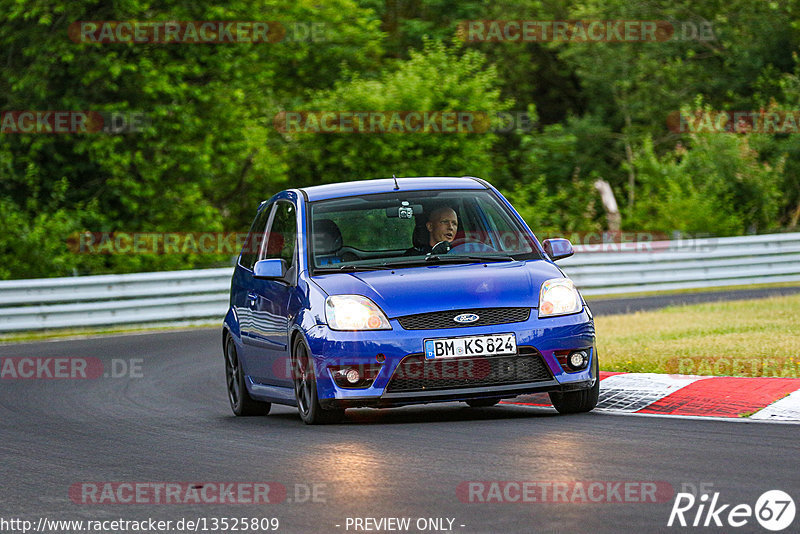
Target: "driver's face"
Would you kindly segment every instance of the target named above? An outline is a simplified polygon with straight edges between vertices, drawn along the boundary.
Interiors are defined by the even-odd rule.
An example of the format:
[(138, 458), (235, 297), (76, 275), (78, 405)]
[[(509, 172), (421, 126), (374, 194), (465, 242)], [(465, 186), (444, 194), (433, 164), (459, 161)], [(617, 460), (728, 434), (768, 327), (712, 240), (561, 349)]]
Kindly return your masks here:
[(438, 210), (432, 214), (432, 218), (426, 224), (428, 230), (430, 235), (430, 245), (431, 247), (442, 241), (453, 241), (458, 227), (457, 216), (453, 209), (446, 208)]

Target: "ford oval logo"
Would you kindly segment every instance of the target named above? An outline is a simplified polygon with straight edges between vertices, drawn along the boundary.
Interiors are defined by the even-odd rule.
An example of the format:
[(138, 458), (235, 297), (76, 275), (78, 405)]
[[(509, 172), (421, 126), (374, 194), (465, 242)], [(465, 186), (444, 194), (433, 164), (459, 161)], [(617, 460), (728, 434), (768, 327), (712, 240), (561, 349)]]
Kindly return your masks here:
[(463, 324), (475, 322), (479, 319), (479, 315), (472, 313), (466, 313), (455, 316), (453, 319), (455, 322)]

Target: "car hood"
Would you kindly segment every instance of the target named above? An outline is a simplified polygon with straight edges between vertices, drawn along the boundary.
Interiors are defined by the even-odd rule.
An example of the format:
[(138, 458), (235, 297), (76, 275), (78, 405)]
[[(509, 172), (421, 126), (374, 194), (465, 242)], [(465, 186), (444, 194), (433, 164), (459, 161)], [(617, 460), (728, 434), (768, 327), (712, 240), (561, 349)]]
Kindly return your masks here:
[(563, 277), (562, 273), (555, 265), (542, 260), (477, 264), (447, 264), (390, 270), (349, 273), (336, 273), (316, 276), (312, 279), (329, 295), (354, 294), (366, 296), (379, 305), (389, 318), (434, 311), (495, 307), (537, 307), (540, 285), (547, 279)]

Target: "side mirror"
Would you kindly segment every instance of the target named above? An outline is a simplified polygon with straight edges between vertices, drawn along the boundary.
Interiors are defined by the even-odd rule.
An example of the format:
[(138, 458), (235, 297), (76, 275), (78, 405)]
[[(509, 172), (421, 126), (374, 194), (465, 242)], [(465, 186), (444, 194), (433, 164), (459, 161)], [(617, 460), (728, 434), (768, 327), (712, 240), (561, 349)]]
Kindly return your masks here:
[(542, 244), (545, 251), (550, 258), (554, 261), (568, 257), (574, 254), (573, 248), (569, 240), (562, 238), (545, 239)]
[(287, 268), (284, 259), (274, 258), (257, 261), (254, 266), (254, 278), (259, 279), (279, 279), (285, 276)]

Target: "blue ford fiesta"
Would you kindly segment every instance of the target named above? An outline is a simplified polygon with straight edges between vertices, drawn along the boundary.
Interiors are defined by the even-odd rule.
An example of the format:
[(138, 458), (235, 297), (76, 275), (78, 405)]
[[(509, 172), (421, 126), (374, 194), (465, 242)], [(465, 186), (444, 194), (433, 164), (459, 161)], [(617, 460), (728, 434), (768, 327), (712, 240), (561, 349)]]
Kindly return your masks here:
[(473, 407), (487, 407), (520, 394), (547, 392), (559, 413), (587, 412), (595, 407), (600, 393), (593, 317), (577, 289), (553, 261), (573, 254), (569, 240), (553, 239), (540, 243), (508, 201), (487, 181), (471, 177), (385, 179), (335, 184), (283, 191), (260, 205), (232, 277), (230, 306), (222, 328), (228, 396), (235, 415), (264, 415), (274, 403), (296, 406), (304, 423), (313, 424), (339, 421), (348, 407), (387, 407), (430, 402), (462, 401)]

